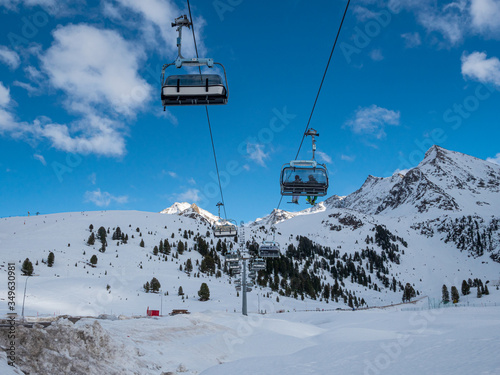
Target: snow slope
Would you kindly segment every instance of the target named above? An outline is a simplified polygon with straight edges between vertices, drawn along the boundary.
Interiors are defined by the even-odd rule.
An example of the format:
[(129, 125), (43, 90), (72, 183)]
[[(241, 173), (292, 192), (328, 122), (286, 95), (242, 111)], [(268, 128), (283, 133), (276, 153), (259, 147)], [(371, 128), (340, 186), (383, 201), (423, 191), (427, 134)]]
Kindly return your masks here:
[(59, 374), (139, 374), (143, 375), (164, 374), (289, 374), (293, 373), (320, 374), (338, 373), (345, 374), (404, 374), (408, 375), (433, 374), (447, 375), (498, 374), (500, 370), (498, 351), (500, 336), (500, 304), (496, 307), (470, 307), (417, 311), (403, 311), (397, 308), (360, 311), (293, 312), (280, 314), (243, 316), (229, 313), (210, 311), (157, 319), (94, 320), (82, 319), (75, 324), (63, 319), (46, 328), (20, 329), (18, 350), (22, 359), (18, 364), (24, 369), (40, 375)]

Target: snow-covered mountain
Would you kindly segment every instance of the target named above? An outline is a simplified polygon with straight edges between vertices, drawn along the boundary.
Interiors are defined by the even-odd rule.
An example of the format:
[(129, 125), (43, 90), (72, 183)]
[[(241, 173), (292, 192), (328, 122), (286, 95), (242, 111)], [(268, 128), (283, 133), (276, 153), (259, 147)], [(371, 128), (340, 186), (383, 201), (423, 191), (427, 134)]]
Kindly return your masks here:
[[(275, 209), (271, 214), (261, 219), (257, 219), (253, 224), (266, 225), (287, 221), (297, 221), (298, 216), (318, 214), (324, 212), (348, 211), (350, 215), (370, 217), (372, 222), (388, 225), (396, 220), (424, 236), (430, 237), (437, 236), (441, 241), (454, 243), (458, 250), (467, 252), (476, 257), (486, 254), (496, 261), (500, 261), (500, 233), (499, 229), (500, 213), (500, 166), (462, 153), (447, 150), (438, 146), (433, 146), (427, 151), (423, 160), (416, 167), (411, 169), (405, 174), (396, 173), (392, 176), (384, 178), (369, 176), (358, 190), (344, 197), (334, 195), (312, 208), (296, 212), (289, 212)], [(309, 217), (310, 222), (314, 221)]]
[(198, 219), (210, 224), (213, 224), (218, 221), (218, 217), (205, 210), (200, 208), (194, 203), (191, 204), (186, 202), (181, 203), (177, 202), (171, 206), (165, 209), (160, 212), (162, 214), (179, 215), (192, 218), (194, 219)]
[(494, 214), (500, 212), (500, 166), (462, 153), (447, 150), (435, 145), (426, 152), (425, 157), (419, 165), (411, 169), (404, 175), (398, 174), (385, 178), (369, 176), (361, 188), (343, 199), (332, 204), (336, 208), (348, 208), (361, 212), (371, 214), (380, 214), (397, 217), (416, 214), (415, 209), (418, 213), (431, 212), (436, 215), (445, 212), (462, 212), (466, 214), (478, 213), (483, 214)]

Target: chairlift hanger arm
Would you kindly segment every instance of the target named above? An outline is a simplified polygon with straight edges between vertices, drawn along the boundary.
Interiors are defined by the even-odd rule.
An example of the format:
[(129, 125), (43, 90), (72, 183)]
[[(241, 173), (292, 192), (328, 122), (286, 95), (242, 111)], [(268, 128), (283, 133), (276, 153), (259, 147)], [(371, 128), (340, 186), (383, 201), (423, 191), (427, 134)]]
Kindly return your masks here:
[(311, 128), (310, 128), (303, 134), (306, 136), (311, 136), (312, 140), (312, 160), (315, 160), (316, 144), (316, 143), (315, 137), (320, 135), (319, 134), (315, 129)]
[(178, 55), (180, 59), (184, 59), (183, 58), (181, 51), (182, 39), (182, 27), (186, 27), (190, 28), (192, 24), (189, 20), (187, 16), (188, 15), (183, 15), (174, 20), (172, 24), (171, 23), (172, 27), (177, 27), (176, 31), (178, 31), (177, 45), (178, 49)]

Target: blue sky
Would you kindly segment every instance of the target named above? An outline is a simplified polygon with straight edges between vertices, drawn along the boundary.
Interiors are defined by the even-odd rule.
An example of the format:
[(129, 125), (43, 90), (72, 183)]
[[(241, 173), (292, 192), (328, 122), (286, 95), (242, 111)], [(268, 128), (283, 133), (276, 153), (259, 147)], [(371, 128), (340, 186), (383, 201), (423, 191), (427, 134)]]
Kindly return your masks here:
[[(191, 201), (215, 213), (219, 197), (215, 169), (204, 107), (177, 107), (164, 112), (159, 99), (161, 65), (176, 59), (175, 30), (170, 25), (174, 18), (186, 12), (186, 1), (165, 0), (117, 0), (58, 2), (54, 0), (0, 0), (0, 217), (57, 212), (119, 209), (157, 212), (177, 201)], [(358, 189), (369, 174), (384, 177), (417, 165), (432, 144), (499, 163), (500, 15), (499, 0), (418, 1), (410, 0), (368, 0), (352, 2), (310, 126), (318, 130), (318, 157), (330, 170), (330, 194), (346, 195)], [(281, 166), (295, 157), (346, 3), (342, 1), (191, 0), (200, 53), (226, 65), (230, 92), (229, 105), (209, 107), (228, 217), (246, 221), (268, 214), (280, 202), (279, 175)], [(184, 32), (184, 56), (193, 56), (193, 44), (190, 32)], [(300, 159), (311, 158), (309, 138), (301, 149)], [(294, 210), (306, 208), (304, 199), (299, 208), (288, 204), (284, 197), (281, 208)]]

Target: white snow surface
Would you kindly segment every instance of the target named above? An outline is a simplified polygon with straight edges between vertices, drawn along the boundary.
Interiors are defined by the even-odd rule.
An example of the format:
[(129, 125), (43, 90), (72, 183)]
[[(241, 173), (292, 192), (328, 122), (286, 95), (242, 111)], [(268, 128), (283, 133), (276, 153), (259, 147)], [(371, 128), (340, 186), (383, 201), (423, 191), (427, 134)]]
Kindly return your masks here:
[[(294, 373), (307, 374), (403, 374), (410, 375), (433, 374), (447, 375), (500, 374), (498, 350), (500, 343), (500, 307), (452, 307), (444, 309), (416, 311), (403, 311), (399, 308), (351, 311), (288, 312), (266, 315), (250, 314), (247, 318), (238, 314), (209, 310), (188, 315), (178, 315), (173, 317), (112, 320), (82, 319), (74, 325), (63, 318), (46, 329), (53, 340), (43, 348), (37, 348), (37, 357), (28, 360), (36, 363), (37, 374), (141, 374), (145, 375), (162, 374), (265, 374), (286, 375)], [(101, 343), (101, 352), (93, 345), (82, 347), (82, 340)], [(44, 329), (38, 328), (27, 332), (39, 339)], [(65, 372), (59, 364), (72, 367), (72, 372)], [(6, 368), (4, 374), (19, 374)], [(419, 306), (424, 308), (428, 302), (422, 301)]]

